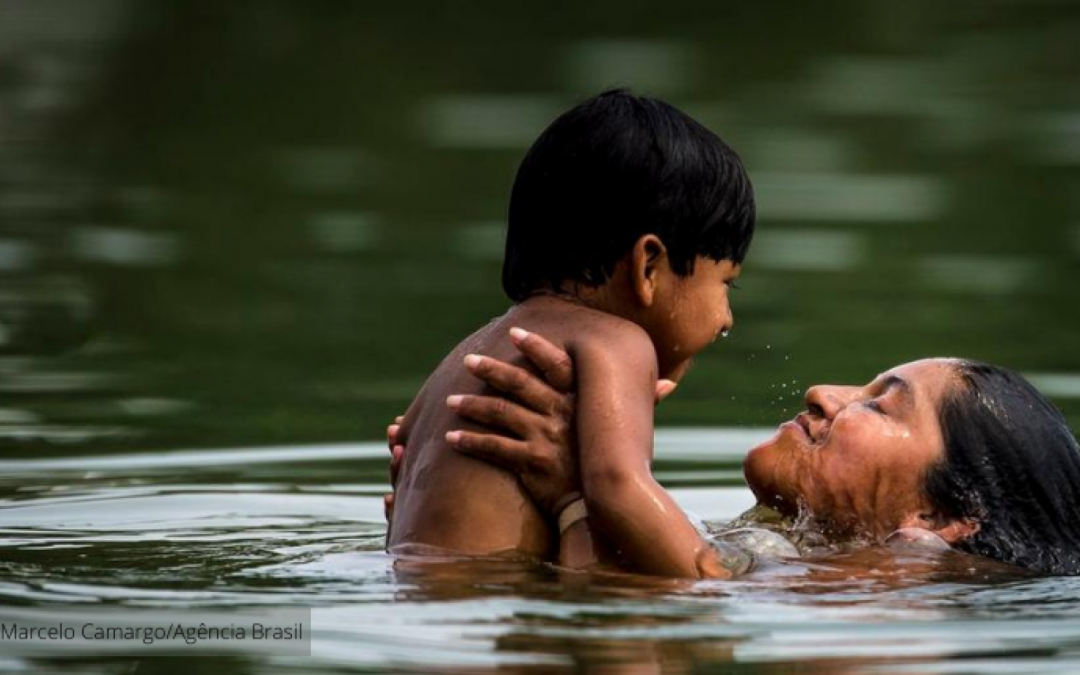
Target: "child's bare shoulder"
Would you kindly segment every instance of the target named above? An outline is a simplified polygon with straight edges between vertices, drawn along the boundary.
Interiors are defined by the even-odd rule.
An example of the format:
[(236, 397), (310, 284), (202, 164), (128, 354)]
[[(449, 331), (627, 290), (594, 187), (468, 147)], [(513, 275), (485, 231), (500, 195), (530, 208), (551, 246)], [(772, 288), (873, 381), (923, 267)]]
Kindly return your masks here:
[(573, 314), (571, 331), (567, 331), (568, 337), (565, 344), (568, 352), (577, 360), (583, 359), (600, 360), (613, 364), (623, 364), (647, 369), (654, 377), (657, 369), (657, 360), (655, 348), (649, 335), (641, 326), (615, 315), (588, 309)]

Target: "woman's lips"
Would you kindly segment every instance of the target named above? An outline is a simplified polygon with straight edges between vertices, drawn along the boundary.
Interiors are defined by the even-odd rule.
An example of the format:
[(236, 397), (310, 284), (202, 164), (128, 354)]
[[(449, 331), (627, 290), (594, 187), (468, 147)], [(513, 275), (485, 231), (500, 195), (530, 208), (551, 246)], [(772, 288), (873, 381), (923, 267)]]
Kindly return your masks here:
[(804, 412), (799, 414), (792, 420), (784, 424), (789, 425), (813, 444), (817, 442), (813, 432), (810, 418), (808, 414)]
[(787, 429), (811, 442), (813, 441), (809, 433), (809, 429), (801, 419), (803, 415), (799, 415), (795, 419), (784, 422), (780, 428)]
[(795, 420), (804, 430), (808, 436), (813, 437), (811, 429), (811, 423), (809, 417), (806, 413), (801, 413), (796, 416)]

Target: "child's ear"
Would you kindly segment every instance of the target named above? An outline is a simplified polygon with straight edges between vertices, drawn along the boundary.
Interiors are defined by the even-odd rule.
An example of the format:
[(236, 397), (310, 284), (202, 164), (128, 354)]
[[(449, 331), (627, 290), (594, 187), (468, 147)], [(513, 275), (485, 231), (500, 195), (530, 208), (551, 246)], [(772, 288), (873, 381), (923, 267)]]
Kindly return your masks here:
[(651, 307), (656, 297), (657, 289), (664, 272), (669, 268), (668, 252), (660, 238), (653, 234), (647, 234), (640, 237), (635, 243), (630, 256), (630, 274), (633, 293), (637, 301), (645, 307)]

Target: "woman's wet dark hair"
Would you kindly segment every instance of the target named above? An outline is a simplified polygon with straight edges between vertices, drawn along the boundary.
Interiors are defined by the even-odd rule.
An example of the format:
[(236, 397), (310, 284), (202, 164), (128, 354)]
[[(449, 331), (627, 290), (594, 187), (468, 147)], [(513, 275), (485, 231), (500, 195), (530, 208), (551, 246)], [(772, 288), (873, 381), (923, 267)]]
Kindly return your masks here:
[(605, 92), (561, 115), (541, 134), (520, 165), (510, 199), (502, 281), (505, 292), (513, 301), (521, 301), (540, 290), (556, 289), (567, 280), (596, 286), (611, 276), (617, 261), (629, 253), (635, 241), (645, 234), (656, 234), (666, 245), (675, 273), (689, 275), (696, 257), (743, 262), (756, 224), (752, 187), (739, 158), (720, 138), (669, 104), (620, 90)]
[(1020, 375), (1003, 368), (973, 361), (958, 361), (955, 369), (960, 381), (946, 397), (939, 412), (945, 444), (945, 459), (927, 474), (926, 493), (941, 517), (977, 520), (980, 529), (972, 536), (953, 545), (958, 549), (1047, 574), (1080, 574), (1080, 447), (1060, 411)]

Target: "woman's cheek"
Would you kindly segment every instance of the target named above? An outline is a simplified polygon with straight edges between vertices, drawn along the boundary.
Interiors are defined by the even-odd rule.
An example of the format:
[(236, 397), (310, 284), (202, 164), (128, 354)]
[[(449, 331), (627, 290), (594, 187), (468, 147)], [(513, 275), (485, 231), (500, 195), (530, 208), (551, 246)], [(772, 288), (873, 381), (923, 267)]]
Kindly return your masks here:
[(849, 460), (859, 459), (864, 461), (868, 455), (873, 455), (874, 440), (876, 436), (881, 441), (881, 436), (875, 432), (874, 420), (866, 418), (866, 414), (858, 413), (852, 413), (836, 419), (830, 429), (828, 447), (830, 454)]

